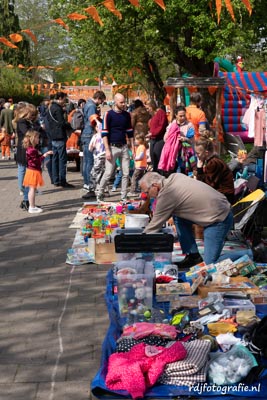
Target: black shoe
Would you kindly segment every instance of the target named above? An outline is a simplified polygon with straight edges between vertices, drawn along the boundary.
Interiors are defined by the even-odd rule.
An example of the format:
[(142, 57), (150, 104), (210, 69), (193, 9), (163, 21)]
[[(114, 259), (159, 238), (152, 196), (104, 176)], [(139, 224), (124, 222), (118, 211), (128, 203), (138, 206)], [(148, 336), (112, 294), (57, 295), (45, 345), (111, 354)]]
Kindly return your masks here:
[(84, 200), (94, 198), (96, 197), (95, 192), (91, 191), (89, 192), (87, 192), (84, 196), (83, 194), (82, 199), (86, 199)]
[(178, 267), (179, 268), (189, 268), (203, 262), (203, 260), (200, 254), (198, 253), (193, 253), (186, 255), (186, 257), (180, 262), (175, 263)]
[(20, 203), (20, 208), (24, 210), (28, 211), (29, 207), (29, 201), (25, 200), (24, 200)]
[(63, 183), (58, 186), (60, 186), (64, 188), (75, 188), (75, 186), (67, 182)]

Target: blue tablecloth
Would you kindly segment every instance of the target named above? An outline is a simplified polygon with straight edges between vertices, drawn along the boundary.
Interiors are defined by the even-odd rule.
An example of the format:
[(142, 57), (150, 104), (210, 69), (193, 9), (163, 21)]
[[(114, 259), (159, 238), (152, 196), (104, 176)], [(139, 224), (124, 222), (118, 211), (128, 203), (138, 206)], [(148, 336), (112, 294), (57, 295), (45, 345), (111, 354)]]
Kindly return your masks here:
[[(112, 269), (107, 273), (106, 302), (110, 321), (110, 325), (102, 345), (101, 366), (91, 384), (91, 390), (93, 395), (99, 399), (110, 399), (131, 398), (127, 391), (110, 391), (105, 384), (105, 379), (107, 371), (108, 360), (109, 356), (113, 353), (116, 347), (116, 340), (120, 337), (125, 320), (120, 317), (117, 296), (114, 292), (116, 284)], [(199, 384), (199, 387), (195, 386), (195, 389), (191, 389), (187, 386), (165, 385), (155, 385), (146, 392), (145, 399), (172, 399), (178, 396), (181, 398), (199, 398), (203, 399), (224, 394), (224, 399), (229, 400), (238, 398), (246, 399), (267, 398), (267, 370), (262, 374), (261, 381), (257, 382), (252, 385), (236, 384), (231, 387), (230, 385), (226, 386), (218, 387), (218, 390), (212, 390), (212, 385), (206, 384)], [(257, 306), (257, 314), (261, 317), (267, 314), (267, 305)]]

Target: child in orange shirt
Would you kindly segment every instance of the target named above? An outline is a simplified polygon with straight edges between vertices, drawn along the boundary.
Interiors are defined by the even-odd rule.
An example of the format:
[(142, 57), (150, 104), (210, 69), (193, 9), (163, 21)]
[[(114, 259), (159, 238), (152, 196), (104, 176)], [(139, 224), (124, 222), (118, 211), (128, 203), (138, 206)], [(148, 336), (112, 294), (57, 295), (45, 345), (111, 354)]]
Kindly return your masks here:
[(7, 159), (5, 160), (9, 160), (11, 159), (10, 154), (11, 156), (10, 150), (11, 152), (11, 135), (9, 135), (4, 127), (2, 127), (1, 130), (0, 138), (2, 155), (2, 160)]
[(139, 180), (143, 177), (147, 168), (147, 154), (146, 156), (147, 143), (143, 134), (137, 134), (135, 137), (135, 142), (137, 146), (135, 157), (135, 169), (132, 177), (131, 184), (131, 192), (128, 193), (128, 196), (134, 196), (138, 195), (137, 190)]

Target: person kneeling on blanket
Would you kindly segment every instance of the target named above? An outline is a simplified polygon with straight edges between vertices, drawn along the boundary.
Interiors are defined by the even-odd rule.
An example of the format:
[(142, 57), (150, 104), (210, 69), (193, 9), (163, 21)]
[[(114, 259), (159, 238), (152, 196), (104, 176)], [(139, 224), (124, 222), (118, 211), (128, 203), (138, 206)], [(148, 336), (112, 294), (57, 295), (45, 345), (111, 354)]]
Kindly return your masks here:
[(203, 182), (195, 180), (181, 173), (175, 173), (166, 178), (155, 172), (148, 172), (140, 181), (140, 186), (142, 191), (147, 193), (149, 197), (157, 199), (156, 206), (153, 217), (149, 225), (145, 228), (144, 233), (150, 234), (160, 231), (164, 223), (173, 215), (177, 216), (177, 226), (179, 231), (177, 233), (183, 253), (187, 255), (182, 262), (178, 263), (178, 267), (188, 268), (203, 261), (199, 253), (192, 229), (193, 224), (201, 225), (204, 229), (204, 261), (207, 265), (217, 261), (222, 251), (226, 236), (233, 225), (233, 217), (230, 204), (225, 196)]

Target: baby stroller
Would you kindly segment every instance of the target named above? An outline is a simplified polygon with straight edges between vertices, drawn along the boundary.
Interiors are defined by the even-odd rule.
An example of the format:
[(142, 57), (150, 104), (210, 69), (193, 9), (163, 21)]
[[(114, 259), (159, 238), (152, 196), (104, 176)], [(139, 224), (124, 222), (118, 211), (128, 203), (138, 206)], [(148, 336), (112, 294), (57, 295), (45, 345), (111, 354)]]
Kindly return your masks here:
[(242, 242), (250, 242), (253, 247), (260, 243), (261, 239), (261, 235), (264, 225), (263, 217), (264, 215), (264, 209), (267, 205), (265, 198), (265, 193), (261, 189), (257, 189), (252, 192), (235, 203), (232, 207), (234, 218), (234, 230), (232, 230), (228, 236), (228, 240), (238, 240)]
[(105, 169), (105, 162), (106, 158), (105, 156), (105, 152), (104, 152), (97, 154), (94, 158), (94, 163), (93, 167), (91, 171), (91, 179), (93, 186), (93, 190), (96, 191), (98, 190), (99, 184), (104, 173)]

